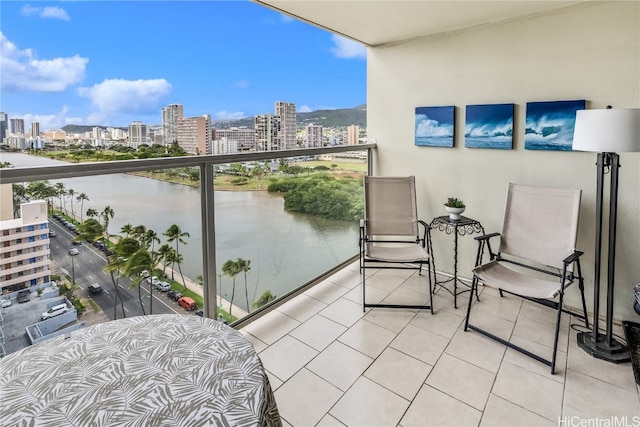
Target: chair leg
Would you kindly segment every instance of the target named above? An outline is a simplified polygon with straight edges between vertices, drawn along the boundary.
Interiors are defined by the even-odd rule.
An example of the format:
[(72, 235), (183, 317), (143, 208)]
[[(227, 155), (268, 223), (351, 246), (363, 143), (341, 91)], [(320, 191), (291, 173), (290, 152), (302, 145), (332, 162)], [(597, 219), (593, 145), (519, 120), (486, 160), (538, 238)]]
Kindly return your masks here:
[(366, 296), (366, 292), (365, 290), (366, 286), (365, 281), (366, 275), (366, 271), (363, 263), (361, 267), (362, 281), (362, 298), (363, 312), (365, 312)]
[(464, 331), (466, 332), (468, 330), (470, 314), (472, 304), (473, 300), (473, 296), (474, 292), (477, 293), (478, 279), (476, 275), (474, 274), (472, 281), (470, 293), (470, 297), (469, 299), (465, 321)]
[(561, 321), (563, 302), (563, 291), (561, 291), (559, 295), (559, 299), (557, 311), (557, 316), (555, 332), (553, 350), (552, 358), (551, 363), (551, 374), (554, 375), (555, 373), (555, 369), (557, 354), (558, 343), (559, 337), (559, 332)]
[[(429, 295), (430, 299), (429, 303), (431, 314), (434, 314), (433, 301), (433, 295), (432, 276), (432, 272), (431, 268), (432, 264), (430, 261), (428, 264), (428, 275), (429, 291)], [(434, 271), (434, 275), (435, 277), (435, 273)]]

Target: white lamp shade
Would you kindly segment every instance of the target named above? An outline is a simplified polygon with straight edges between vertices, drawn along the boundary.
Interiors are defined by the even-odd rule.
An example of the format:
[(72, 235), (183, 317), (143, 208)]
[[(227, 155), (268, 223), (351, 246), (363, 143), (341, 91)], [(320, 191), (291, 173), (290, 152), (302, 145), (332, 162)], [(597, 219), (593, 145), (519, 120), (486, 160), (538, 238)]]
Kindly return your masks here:
[(640, 109), (594, 109), (590, 110), (577, 110), (572, 149), (580, 151), (617, 153), (622, 152), (640, 152)]

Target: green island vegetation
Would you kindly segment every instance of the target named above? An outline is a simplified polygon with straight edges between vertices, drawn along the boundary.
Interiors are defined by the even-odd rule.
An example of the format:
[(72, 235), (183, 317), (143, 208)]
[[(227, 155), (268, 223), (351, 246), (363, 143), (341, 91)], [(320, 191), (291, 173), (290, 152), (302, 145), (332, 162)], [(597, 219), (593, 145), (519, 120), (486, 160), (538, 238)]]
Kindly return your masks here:
[[(282, 193), (285, 201), (285, 210), (314, 215), (329, 219), (350, 221), (361, 219), (363, 210), (361, 177), (366, 173), (366, 163), (316, 160), (310, 161), (295, 161), (281, 158), (276, 168), (263, 162), (253, 162), (249, 164), (233, 163), (227, 167), (217, 166), (214, 178), (215, 189), (222, 191), (265, 191)], [(150, 146), (142, 143), (137, 150), (130, 147), (116, 144), (108, 150), (97, 150), (89, 146), (71, 145), (65, 151), (47, 150), (35, 150), (30, 153), (58, 160), (75, 162), (125, 160), (164, 157), (185, 156), (184, 150), (175, 143), (168, 147), (155, 144)], [(186, 167), (144, 171), (131, 173), (135, 175), (195, 187), (200, 186), (200, 170), (196, 167)]]

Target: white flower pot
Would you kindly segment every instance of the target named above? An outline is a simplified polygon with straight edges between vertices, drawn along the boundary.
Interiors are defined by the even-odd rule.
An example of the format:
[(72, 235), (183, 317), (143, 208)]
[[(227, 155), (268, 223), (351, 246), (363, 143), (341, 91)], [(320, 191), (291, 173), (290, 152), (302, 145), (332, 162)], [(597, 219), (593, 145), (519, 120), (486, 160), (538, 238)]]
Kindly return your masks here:
[(449, 214), (450, 221), (451, 220), (457, 221), (461, 219), (461, 214), (465, 211), (465, 207), (459, 208), (445, 206), (445, 209)]

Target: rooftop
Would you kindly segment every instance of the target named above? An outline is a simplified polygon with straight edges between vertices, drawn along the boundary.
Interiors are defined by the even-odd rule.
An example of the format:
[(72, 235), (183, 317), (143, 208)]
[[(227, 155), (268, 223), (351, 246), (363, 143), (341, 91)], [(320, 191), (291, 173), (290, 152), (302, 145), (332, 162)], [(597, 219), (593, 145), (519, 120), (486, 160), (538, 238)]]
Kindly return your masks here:
[[(583, 324), (575, 317), (563, 315), (556, 375), (551, 375), (548, 367), (479, 334), (463, 330), (468, 294), (463, 293), (457, 309), (453, 309), (453, 297), (441, 289), (434, 297), (435, 315), (425, 311), (374, 308), (363, 312), (358, 264), (354, 263), (287, 303), (240, 330), (255, 347), (268, 373), (284, 425), (299, 426), (322, 425), (439, 425), (536, 425), (587, 425), (578, 422), (631, 424), (640, 412), (640, 396), (630, 363), (614, 364), (593, 358), (576, 345), (576, 336)], [(473, 317), (480, 326), (487, 325), (523, 345), (550, 354), (554, 312), (547, 308), (510, 296), (500, 297), (493, 289), (484, 288)], [(415, 292), (421, 278), (412, 271), (378, 270), (368, 281), (382, 296), (399, 292)], [(545, 312), (551, 312), (550, 322), (545, 321)]]

